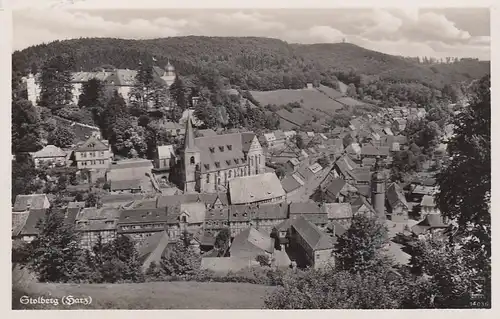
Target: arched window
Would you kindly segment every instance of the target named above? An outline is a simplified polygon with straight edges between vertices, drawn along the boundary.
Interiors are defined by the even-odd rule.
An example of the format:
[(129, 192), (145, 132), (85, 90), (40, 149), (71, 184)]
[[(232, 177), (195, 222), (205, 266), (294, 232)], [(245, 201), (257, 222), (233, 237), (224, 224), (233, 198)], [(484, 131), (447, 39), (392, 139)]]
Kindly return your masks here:
[(258, 159), (258, 163), (261, 164), (261, 156), (259, 153)]
[(194, 156), (191, 156), (190, 160), (190, 164), (195, 164), (195, 160)]
[(210, 183), (210, 173), (207, 173), (206, 179), (206, 183)]
[(253, 157), (250, 157), (250, 165), (253, 166)]

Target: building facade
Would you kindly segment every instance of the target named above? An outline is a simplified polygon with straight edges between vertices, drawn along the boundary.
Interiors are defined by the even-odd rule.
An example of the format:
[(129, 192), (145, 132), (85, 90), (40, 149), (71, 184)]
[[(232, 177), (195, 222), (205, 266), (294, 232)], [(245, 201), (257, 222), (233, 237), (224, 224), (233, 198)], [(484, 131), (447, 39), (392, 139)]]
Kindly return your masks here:
[(209, 136), (195, 138), (192, 126), (191, 119), (187, 119), (186, 124), (185, 146), (181, 152), (182, 170), (182, 181), (184, 192), (196, 192), (211, 193), (227, 190), (229, 181), (236, 177), (256, 175), (264, 173), (265, 161), (265, 156), (261, 146), (255, 134), (251, 132)]

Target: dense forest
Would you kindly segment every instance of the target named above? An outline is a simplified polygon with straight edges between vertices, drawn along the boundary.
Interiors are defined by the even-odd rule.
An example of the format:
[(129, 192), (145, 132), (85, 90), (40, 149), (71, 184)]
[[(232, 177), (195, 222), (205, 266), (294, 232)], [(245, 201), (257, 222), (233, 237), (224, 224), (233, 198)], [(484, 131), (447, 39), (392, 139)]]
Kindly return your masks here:
[(252, 37), (214, 37), (188, 36), (146, 40), (130, 40), (106, 38), (86, 38), (54, 42), (31, 47), (13, 54), (13, 69), (23, 74), (40, 69), (46, 60), (58, 54), (69, 54), (75, 58), (74, 71), (88, 71), (104, 65), (109, 65), (119, 68), (138, 69), (140, 61), (149, 61), (155, 56), (158, 65), (165, 65), (169, 59), (181, 75), (192, 75), (199, 74), (207, 70), (215, 71), (228, 80), (233, 85), (245, 90), (259, 90), (292, 89), (303, 88), (306, 82), (316, 83), (320, 82), (329, 86), (335, 86), (337, 78), (343, 77), (348, 83), (353, 83), (358, 87), (374, 81), (391, 83), (395, 82), (416, 83), (431, 88), (442, 89), (446, 84), (450, 85), (479, 78), (489, 72), (490, 63), (469, 59), (455, 60), (451, 63), (419, 63), (410, 59), (385, 54), (365, 49), (348, 43), (301, 45), (292, 44), (276, 39)]

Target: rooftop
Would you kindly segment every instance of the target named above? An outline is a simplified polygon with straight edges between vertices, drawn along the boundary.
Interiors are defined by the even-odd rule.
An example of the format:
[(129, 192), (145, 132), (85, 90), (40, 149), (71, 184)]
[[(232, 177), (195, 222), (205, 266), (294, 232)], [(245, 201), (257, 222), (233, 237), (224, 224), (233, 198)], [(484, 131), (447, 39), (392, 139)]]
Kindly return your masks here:
[(278, 178), (275, 173), (267, 173), (263, 174), (241, 177), (237, 177), (229, 181), (229, 190), (231, 202), (233, 204), (241, 204), (267, 200), (283, 196), (285, 196), (285, 192)]

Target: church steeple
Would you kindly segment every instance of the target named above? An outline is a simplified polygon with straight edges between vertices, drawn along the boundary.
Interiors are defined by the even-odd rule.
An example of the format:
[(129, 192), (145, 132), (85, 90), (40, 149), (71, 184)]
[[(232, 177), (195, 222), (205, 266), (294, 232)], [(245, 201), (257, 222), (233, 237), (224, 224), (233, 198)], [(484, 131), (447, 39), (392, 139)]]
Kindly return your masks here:
[(188, 115), (186, 123), (185, 143), (185, 150), (195, 150), (196, 148), (194, 140), (194, 134), (192, 126), (191, 117), (191, 116), (188, 112)]

